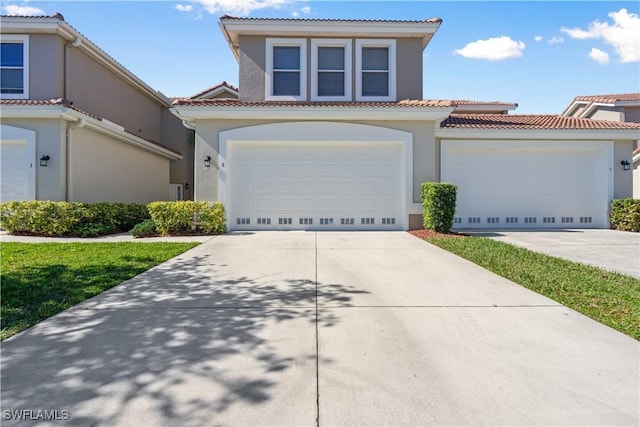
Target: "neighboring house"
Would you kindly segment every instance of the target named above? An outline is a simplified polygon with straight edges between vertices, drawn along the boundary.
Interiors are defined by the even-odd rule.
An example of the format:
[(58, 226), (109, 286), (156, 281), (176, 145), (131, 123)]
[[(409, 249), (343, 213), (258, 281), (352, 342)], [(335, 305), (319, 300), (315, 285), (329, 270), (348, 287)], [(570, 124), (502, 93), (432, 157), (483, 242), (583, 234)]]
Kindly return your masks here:
[(197, 94), (192, 96), (190, 99), (238, 99), (239, 93), (239, 89), (236, 87), (227, 83), (228, 82), (224, 81), (220, 83)]
[[(574, 117), (587, 118), (599, 120), (611, 120), (619, 122), (629, 122), (640, 123), (640, 93), (628, 93), (626, 94), (615, 94), (601, 95), (579, 96), (575, 98), (562, 114), (569, 117)], [(640, 198), (640, 150), (639, 141), (635, 140), (633, 146), (633, 157), (630, 163), (633, 171), (633, 198)], [(629, 162), (629, 160), (623, 160), (623, 162)]]
[(632, 141), (640, 137), (640, 125), (555, 116), (501, 114), (515, 108), (516, 104), (422, 99), (423, 51), (441, 24), (440, 18), (420, 21), (391, 21), (235, 18), (223, 15), (220, 27), (239, 63), (239, 99), (184, 99), (174, 101), (173, 112), (196, 132), (195, 199), (225, 202), (229, 230), (294, 229), (337, 230), (404, 230), (422, 227), (421, 184), (426, 181), (449, 181), (459, 186), (455, 226), (467, 228), (608, 227), (609, 200), (632, 195), (631, 176), (619, 163), (631, 155)]
[(51, 17), (1, 17), (1, 66), (2, 80), (0, 92), (1, 152), (2, 160), (0, 197), (4, 200), (44, 200), (98, 202), (105, 201), (146, 203), (150, 201), (192, 197), (193, 171), (193, 145), (189, 143), (189, 132), (169, 110), (170, 100), (146, 84), (68, 24), (59, 13)]

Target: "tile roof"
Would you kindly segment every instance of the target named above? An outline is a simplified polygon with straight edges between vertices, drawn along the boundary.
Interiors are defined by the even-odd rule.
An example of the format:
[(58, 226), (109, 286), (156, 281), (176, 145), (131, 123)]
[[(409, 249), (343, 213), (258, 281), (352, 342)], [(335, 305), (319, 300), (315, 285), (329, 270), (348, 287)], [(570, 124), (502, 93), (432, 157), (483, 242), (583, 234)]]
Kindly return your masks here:
[[(227, 88), (233, 91), (238, 92), (239, 92), (239, 88), (227, 83), (228, 82), (224, 81), (223, 82), (202, 91), (190, 97), (192, 99), (196, 99), (210, 92), (220, 88)], [(171, 98), (173, 100), (178, 99), (180, 98)]]
[(349, 108), (392, 108), (415, 107), (422, 107), (441, 108), (452, 107), (455, 105), (449, 100), (404, 100), (397, 102), (335, 102), (319, 101), (315, 102), (299, 101), (275, 101), (253, 102), (240, 101), (233, 99), (181, 99), (174, 101), (173, 105), (180, 106), (211, 106), (234, 107), (320, 107)]
[(453, 114), (441, 123), (441, 128), (472, 129), (584, 129), (603, 130), (607, 129), (614, 130), (640, 130), (640, 123), (625, 123), (601, 120), (583, 119), (572, 117), (566, 117), (558, 115), (502, 115), (480, 114)]
[(484, 101), (464, 100), (451, 100), (456, 106), (475, 105), (492, 105), (509, 106), (513, 106), (513, 105), (517, 106), (519, 104), (515, 103), (498, 101)]
[[(0, 99), (0, 107), (6, 105), (36, 106), (63, 106), (102, 122), (103, 119), (78, 108), (73, 106), (71, 102), (62, 98), (56, 98), (58, 99), (42, 100), (32, 100), (28, 99), (24, 100), (6, 99)], [(180, 155), (182, 155), (182, 153), (170, 147), (150, 139), (139, 136), (125, 129), (124, 132), (128, 134), (144, 140), (148, 142)]]
[(626, 93), (624, 94), (616, 94), (598, 95), (578, 96), (574, 98), (574, 102), (578, 101), (587, 102), (607, 103), (611, 103), (629, 101), (640, 101), (640, 93)]
[(347, 22), (370, 23), (438, 23), (442, 22), (442, 19), (438, 17), (422, 20), (387, 20), (381, 19), (377, 20), (373, 19), (369, 20), (361, 19), (328, 19), (306, 18), (263, 18), (241, 17), (236, 17), (228, 15), (223, 15), (220, 19), (221, 21), (230, 20), (253, 21), (280, 21), (325, 22)]

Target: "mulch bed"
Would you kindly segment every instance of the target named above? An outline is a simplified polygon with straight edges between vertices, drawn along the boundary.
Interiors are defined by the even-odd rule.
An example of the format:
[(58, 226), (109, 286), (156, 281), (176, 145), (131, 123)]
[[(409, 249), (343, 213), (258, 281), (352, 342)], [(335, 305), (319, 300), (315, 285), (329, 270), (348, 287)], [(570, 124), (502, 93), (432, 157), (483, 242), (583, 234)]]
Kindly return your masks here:
[(448, 233), (439, 233), (432, 230), (420, 229), (422, 230), (412, 230), (407, 232), (417, 237), (422, 239), (427, 238), (432, 238), (436, 237), (441, 238), (456, 238), (467, 237), (470, 235), (463, 233), (452, 232)]

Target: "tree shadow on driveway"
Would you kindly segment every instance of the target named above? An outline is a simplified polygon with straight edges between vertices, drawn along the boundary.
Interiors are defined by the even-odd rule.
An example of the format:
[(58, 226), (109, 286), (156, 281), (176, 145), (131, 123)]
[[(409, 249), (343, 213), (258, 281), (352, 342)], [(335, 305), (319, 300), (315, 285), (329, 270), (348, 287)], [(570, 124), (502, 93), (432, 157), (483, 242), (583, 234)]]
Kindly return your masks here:
[[(316, 325), (330, 327), (340, 320), (330, 315), (316, 313), (317, 298), (337, 306), (348, 306), (352, 294), (365, 292), (342, 284), (316, 284), (312, 279), (268, 272), (260, 277), (239, 277), (208, 252), (161, 265), (2, 342), (2, 410), (69, 410), (70, 418), (64, 425), (133, 425), (314, 424), (316, 415)], [(28, 419), (26, 425), (41, 423)], [(6, 425), (14, 424), (4, 417)]]

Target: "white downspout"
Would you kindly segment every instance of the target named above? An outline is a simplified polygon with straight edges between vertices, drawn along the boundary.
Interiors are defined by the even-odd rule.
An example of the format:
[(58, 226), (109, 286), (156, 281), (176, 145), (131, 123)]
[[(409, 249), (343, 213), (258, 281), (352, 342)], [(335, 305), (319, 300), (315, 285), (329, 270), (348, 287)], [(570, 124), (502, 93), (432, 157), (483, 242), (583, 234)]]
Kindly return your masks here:
[(66, 147), (66, 172), (65, 187), (66, 201), (70, 202), (73, 201), (72, 169), (73, 165), (72, 158), (72, 145), (71, 130), (82, 128), (86, 125), (86, 121), (83, 117), (74, 123), (67, 124), (65, 143)]

